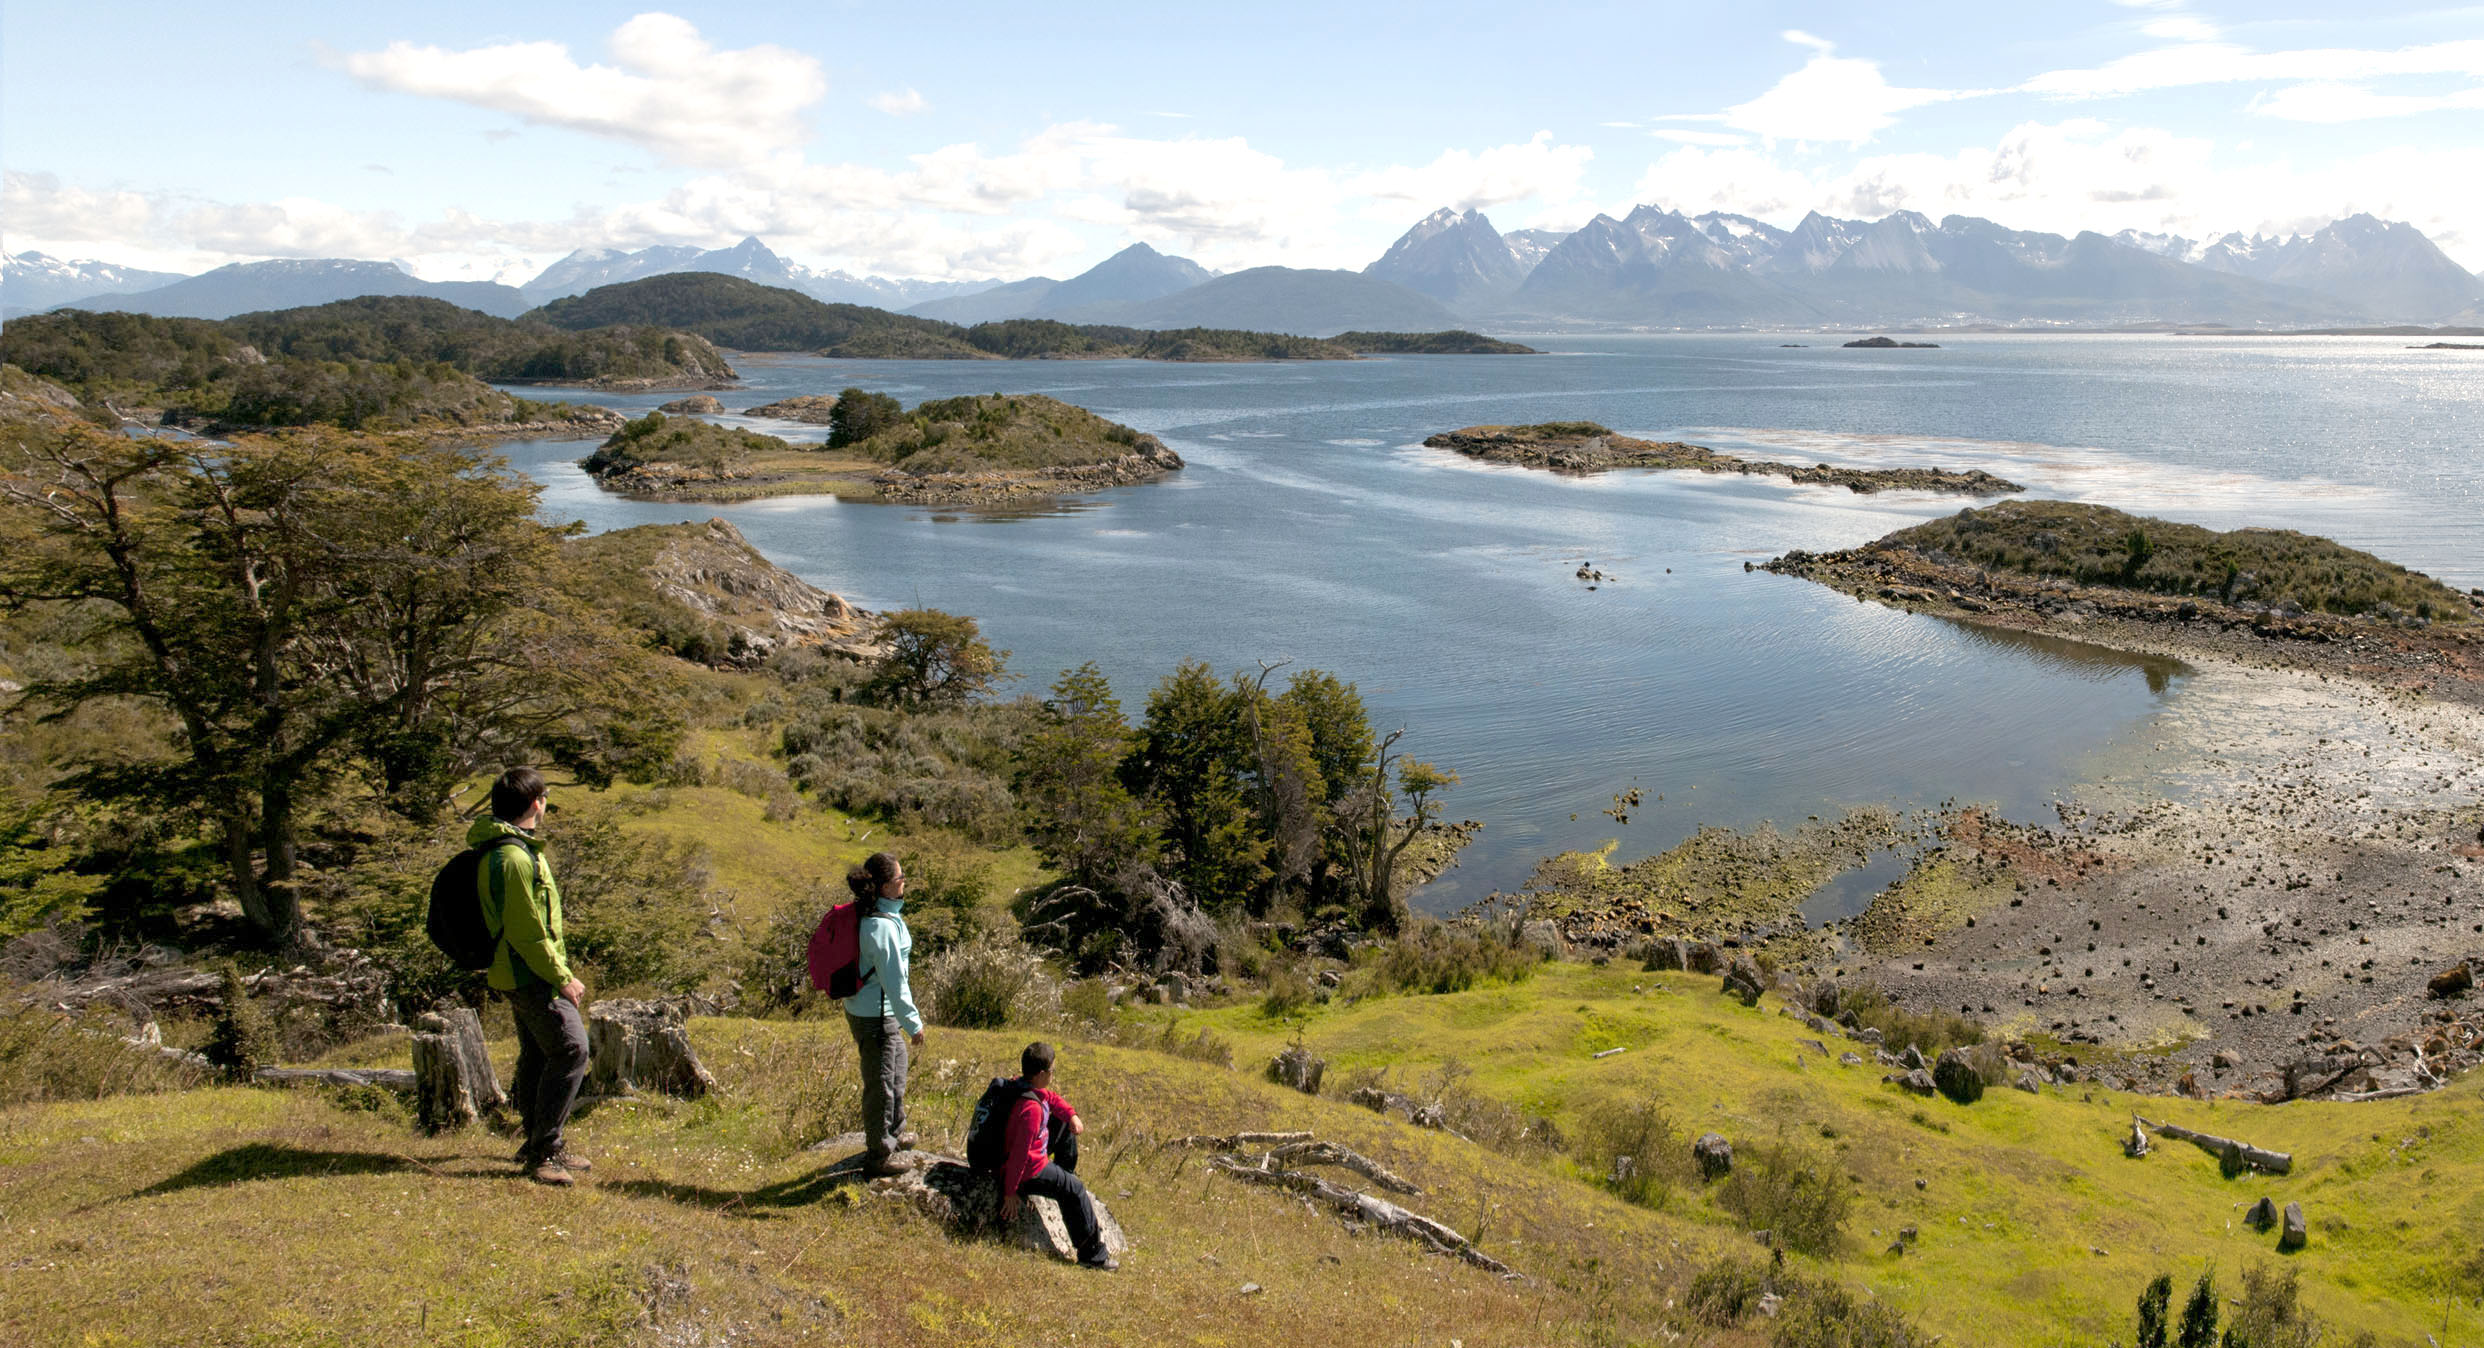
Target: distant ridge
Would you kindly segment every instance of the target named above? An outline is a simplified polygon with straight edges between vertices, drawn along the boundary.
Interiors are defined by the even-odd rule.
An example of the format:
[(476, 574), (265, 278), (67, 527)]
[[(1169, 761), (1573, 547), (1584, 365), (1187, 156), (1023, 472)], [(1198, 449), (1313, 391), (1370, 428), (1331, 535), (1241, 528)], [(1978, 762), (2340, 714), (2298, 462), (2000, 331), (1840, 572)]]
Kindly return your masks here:
[(996, 283), (901, 280), (856, 276), (843, 271), (822, 272), (787, 261), (753, 235), (727, 248), (707, 250), (684, 246), (654, 246), (632, 252), (604, 249), (582, 249), (569, 254), (520, 287), (530, 304), (536, 306), (602, 286), (679, 272), (709, 272), (739, 276), (760, 284), (792, 289), (827, 303), (857, 303), (895, 309), (936, 297), (964, 295), (991, 288)]
[(436, 299), (501, 318), (513, 317), (527, 308), (524, 298), (515, 288), (488, 282), (427, 282), (389, 263), (343, 259), (291, 259), (233, 264), (139, 293), (95, 296), (60, 307), (172, 317), (223, 319), (250, 312), (308, 307), (368, 296), (418, 296)]

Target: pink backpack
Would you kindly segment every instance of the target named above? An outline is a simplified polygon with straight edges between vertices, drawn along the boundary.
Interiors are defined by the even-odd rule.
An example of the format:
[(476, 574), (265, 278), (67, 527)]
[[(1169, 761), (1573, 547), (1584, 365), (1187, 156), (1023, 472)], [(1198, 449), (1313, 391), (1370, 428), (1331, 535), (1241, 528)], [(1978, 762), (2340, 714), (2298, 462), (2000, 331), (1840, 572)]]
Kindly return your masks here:
[[(834, 906), (827, 911), (810, 939), (806, 955), (810, 983), (815, 988), (841, 1000), (858, 994), (863, 980), (859, 976), (859, 928), (861, 904), (857, 901)], [(874, 912), (872, 916), (887, 916)]]

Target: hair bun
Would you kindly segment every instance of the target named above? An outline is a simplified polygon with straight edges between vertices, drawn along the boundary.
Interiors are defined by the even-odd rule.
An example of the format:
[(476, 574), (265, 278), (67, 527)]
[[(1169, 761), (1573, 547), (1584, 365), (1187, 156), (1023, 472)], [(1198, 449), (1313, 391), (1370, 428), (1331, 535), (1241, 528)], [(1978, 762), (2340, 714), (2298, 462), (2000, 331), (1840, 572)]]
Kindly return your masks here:
[(878, 887), (866, 868), (856, 867), (848, 872), (845, 878), (850, 890), (857, 899), (867, 899), (875, 897)]

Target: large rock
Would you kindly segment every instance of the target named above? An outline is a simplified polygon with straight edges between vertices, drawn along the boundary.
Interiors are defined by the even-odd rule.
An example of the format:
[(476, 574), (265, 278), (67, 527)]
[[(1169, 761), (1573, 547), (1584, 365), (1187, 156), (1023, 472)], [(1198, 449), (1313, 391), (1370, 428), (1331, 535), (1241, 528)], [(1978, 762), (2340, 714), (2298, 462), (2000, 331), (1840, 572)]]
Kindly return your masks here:
[(2283, 1229), (2278, 1246), (2280, 1252), (2292, 1252), (2303, 1248), (2307, 1241), (2307, 1227), (2304, 1214), (2299, 1202), (2289, 1202), (2284, 1207), (2282, 1220)]
[(775, 565), (751, 546), (732, 524), (718, 517), (697, 530), (684, 528), (656, 554), (644, 573), (661, 596), (728, 630), (720, 661), (731, 665), (757, 665), (783, 647), (815, 647), (860, 659), (873, 659), (884, 653), (872, 616), (835, 594), (817, 588)]
[(1755, 1006), (1762, 994), (1764, 986), (1763, 976), (1755, 964), (1744, 958), (1736, 958), (1724, 973), (1720, 991), (1736, 997), (1745, 1006)]
[(1965, 1054), (1955, 1047), (1944, 1051), (1939, 1055), (1932, 1072), (1933, 1080), (1941, 1093), (1960, 1105), (1972, 1104), (1981, 1099), (1985, 1089), (1983, 1077)]
[(1711, 1181), (1723, 1178), (1732, 1172), (1733, 1150), (1729, 1141), (1720, 1134), (1709, 1132), (1700, 1136), (1693, 1144), (1693, 1157), (1703, 1180)]
[(1927, 1097), (1936, 1094), (1937, 1086), (1931, 1072), (1918, 1068), (1884, 1078), (1884, 1080), (1897, 1085), (1911, 1093)]
[(721, 401), (712, 395), (701, 394), (681, 398), (661, 405), (656, 409), (662, 413), (681, 415), (721, 415), (726, 411)]
[[(889, 1159), (901, 1169), (898, 1175), (867, 1179), (866, 1188), (876, 1196), (905, 1200), (964, 1237), (1001, 1239), (1067, 1262), (1078, 1258), (1057, 1203), (1045, 1198), (1024, 1198), (1016, 1223), (1004, 1225), (1000, 1219), (998, 1185), (990, 1175), (977, 1175), (959, 1158), (928, 1152), (898, 1152)], [(1126, 1253), (1131, 1243), (1102, 1198), (1090, 1191), (1106, 1250), (1116, 1258)], [(829, 1167), (831, 1183), (845, 1175), (863, 1178), (866, 1156), (856, 1153)], [(858, 1143), (857, 1136), (837, 1140)]]
[(2463, 962), (2453, 968), (2436, 975), (2428, 981), (2429, 995), (2440, 1000), (2462, 995), (2474, 988), (2474, 978), (2470, 965)]
[(2244, 1218), (2246, 1224), (2263, 1233), (2277, 1225), (2280, 1219), (2278, 1210), (2272, 1198), (2264, 1195), (2253, 1205)]

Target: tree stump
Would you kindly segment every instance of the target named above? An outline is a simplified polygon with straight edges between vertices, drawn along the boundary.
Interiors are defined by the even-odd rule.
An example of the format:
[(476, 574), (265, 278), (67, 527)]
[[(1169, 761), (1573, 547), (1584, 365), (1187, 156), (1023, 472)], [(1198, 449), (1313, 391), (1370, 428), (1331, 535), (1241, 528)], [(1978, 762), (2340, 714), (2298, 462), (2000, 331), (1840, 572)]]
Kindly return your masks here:
[(1307, 1094), (1318, 1095), (1325, 1067), (1324, 1060), (1313, 1056), (1298, 1044), (1282, 1050), (1272, 1061), (1269, 1070), (1269, 1078)]
[[(509, 1105), (509, 1098), (499, 1082), (485, 1041), (477, 1010), (458, 1002), (443, 999), (425, 1019), (424, 1029), (450, 1036), (463, 1063), (466, 1078), (478, 1111), (484, 1113), (498, 1112)], [(436, 1028), (427, 1023), (435, 1017), (445, 1028)]]
[(592, 1094), (664, 1093), (692, 1100), (716, 1091), (717, 1083), (700, 1062), (688, 1040), (679, 1009), (662, 1001), (621, 1000), (598, 1001), (587, 1011), (590, 1059), (586, 1088)]
[(411, 1041), (417, 1120), (426, 1133), (437, 1133), (461, 1129), (475, 1122), (478, 1116), (476, 1094), (458, 1038), (435, 1015), (426, 1014)]

